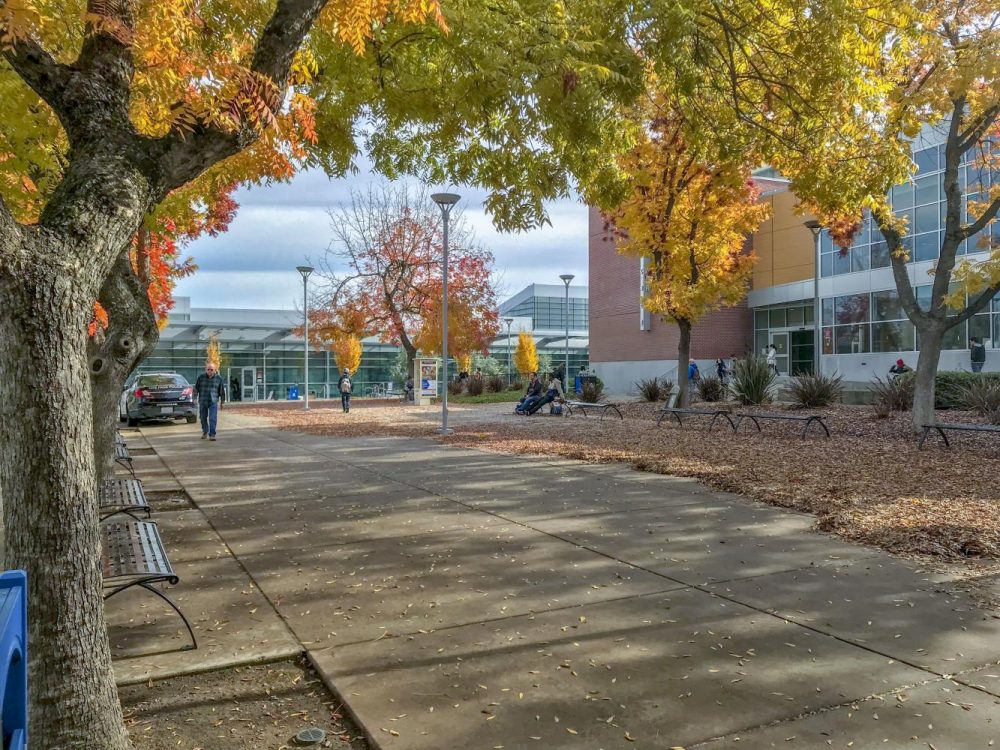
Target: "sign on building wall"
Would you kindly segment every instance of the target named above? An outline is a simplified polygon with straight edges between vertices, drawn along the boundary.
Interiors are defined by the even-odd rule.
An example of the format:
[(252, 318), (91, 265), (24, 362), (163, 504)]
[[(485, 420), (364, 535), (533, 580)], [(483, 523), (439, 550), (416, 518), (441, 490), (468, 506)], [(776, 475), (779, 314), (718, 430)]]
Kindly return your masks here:
[(647, 264), (648, 259), (644, 257), (640, 257), (639, 312), (639, 316), (640, 330), (645, 331), (651, 330), (651, 317), (649, 312), (642, 303), (642, 299), (649, 291), (648, 283)]

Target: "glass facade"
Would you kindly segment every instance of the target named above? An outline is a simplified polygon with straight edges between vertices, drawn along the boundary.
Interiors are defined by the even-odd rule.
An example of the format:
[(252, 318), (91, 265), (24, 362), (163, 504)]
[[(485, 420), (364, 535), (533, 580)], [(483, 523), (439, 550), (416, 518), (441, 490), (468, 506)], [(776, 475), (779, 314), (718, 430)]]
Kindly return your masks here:
[[(853, 354), (857, 353), (915, 351), (919, 348), (919, 339), (913, 325), (907, 318), (895, 289), (841, 296), (822, 299), (822, 328), (823, 354)], [(949, 330), (944, 338), (944, 349), (967, 349), (969, 337), (979, 338), (989, 348), (995, 348), (1000, 338), (1000, 296), (993, 299), (985, 311)], [(931, 284), (914, 287), (918, 304), (925, 308), (930, 304)]]
[(814, 356), (814, 310), (812, 301), (800, 301), (791, 303), (766, 307), (759, 307), (754, 309), (754, 353), (761, 355), (770, 344), (774, 344), (777, 354), (777, 364), (779, 373), (797, 375), (812, 372)]
[[(564, 330), (566, 326), (566, 298), (560, 297), (534, 296), (516, 305), (505, 312), (503, 316), (518, 317), (530, 317), (533, 321), (533, 329), (538, 330)], [(569, 307), (570, 329), (575, 331), (588, 330), (589, 322), (589, 300), (585, 298), (576, 298), (570, 297), (568, 301)]]
[[(918, 170), (913, 181), (892, 188), (889, 196), (896, 216), (907, 219), (907, 231), (902, 241), (909, 252), (911, 262), (932, 261), (937, 259), (943, 239), (946, 207), (943, 192), (944, 144), (915, 151), (913, 155)], [(888, 250), (882, 234), (866, 210), (861, 230), (850, 248), (845, 250), (835, 246), (825, 229), (821, 234), (821, 276), (828, 277), (886, 267), (890, 265)], [(976, 164), (963, 163), (959, 169), (959, 179), (962, 190), (962, 221), (968, 223), (976, 218), (969, 213), (969, 203), (986, 202), (991, 184), (1000, 184), (1000, 171), (991, 171)], [(958, 255), (982, 251), (1000, 244), (1000, 225), (995, 223), (959, 245)]]

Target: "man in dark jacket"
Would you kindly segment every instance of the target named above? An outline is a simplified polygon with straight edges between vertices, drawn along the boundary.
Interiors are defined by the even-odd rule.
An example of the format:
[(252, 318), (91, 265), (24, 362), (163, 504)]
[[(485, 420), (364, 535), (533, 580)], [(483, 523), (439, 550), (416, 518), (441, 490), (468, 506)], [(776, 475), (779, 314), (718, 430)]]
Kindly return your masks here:
[(985, 363), (986, 357), (986, 352), (985, 345), (975, 336), (970, 339), (970, 350), (971, 366), (972, 372), (977, 373), (981, 372)]
[(338, 381), (337, 387), (342, 399), (342, 406), (344, 413), (348, 413), (350, 409), (350, 398), (353, 386), (351, 380), (349, 368), (344, 368), (343, 372)]
[(217, 419), (219, 406), (225, 399), (224, 383), (222, 378), (218, 373), (215, 363), (207, 362), (205, 372), (199, 375), (194, 386), (194, 394), (199, 404), (199, 412), (202, 429), (202, 439), (216, 440)]
[(525, 395), (519, 400), (518, 404), (515, 408), (515, 412), (521, 413), (530, 400), (541, 398), (542, 385), (536, 373), (531, 373)]

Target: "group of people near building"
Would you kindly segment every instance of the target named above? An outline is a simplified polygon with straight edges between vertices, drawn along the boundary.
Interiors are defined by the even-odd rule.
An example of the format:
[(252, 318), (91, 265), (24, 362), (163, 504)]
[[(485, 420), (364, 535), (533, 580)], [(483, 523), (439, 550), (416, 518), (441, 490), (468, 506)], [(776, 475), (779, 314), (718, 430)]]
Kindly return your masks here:
[[(984, 342), (975, 336), (969, 339), (970, 345), (970, 364), (972, 373), (978, 373), (982, 372), (986, 359), (986, 347)], [(889, 374), (894, 377), (914, 371), (905, 362), (901, 357), (889, 370)]]

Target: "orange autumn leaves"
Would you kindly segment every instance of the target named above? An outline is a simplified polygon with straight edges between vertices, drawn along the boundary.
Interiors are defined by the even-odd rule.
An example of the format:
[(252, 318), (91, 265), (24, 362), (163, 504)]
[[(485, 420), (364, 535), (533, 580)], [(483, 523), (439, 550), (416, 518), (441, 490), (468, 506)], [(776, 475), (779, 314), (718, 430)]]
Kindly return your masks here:
[(638, 113), (643, 125), (635, 147), (620, 160), (623, 171), (632, 176), (631, 191), (609, 218), (621, 254), (646, 258), (648, 292), (642, 301), (649, 311), (675, 321), (695, 322), (708, 312), (739, 301), (745, 295), (755, 259), (745, 240), (768, 217), (769, 207), (757, 201), (758, 193), (746, 164), (715, 153), (706, 144), (693, 144), (686, 136), (684, 118), (660, 92), (651, 92)]

